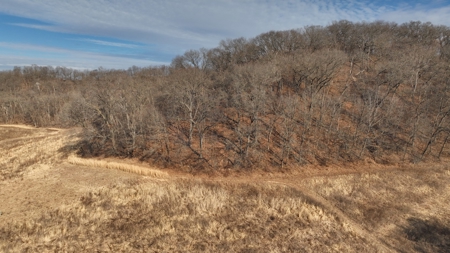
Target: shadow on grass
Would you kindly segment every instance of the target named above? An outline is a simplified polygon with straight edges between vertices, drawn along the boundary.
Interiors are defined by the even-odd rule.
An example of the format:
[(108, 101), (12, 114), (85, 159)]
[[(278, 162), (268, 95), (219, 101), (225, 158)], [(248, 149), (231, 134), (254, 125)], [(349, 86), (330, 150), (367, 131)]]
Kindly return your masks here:
[(424, 220), (416, 218), (408, 218), (408, 226), (404, 230), (407, 239), (416, 243), (415, 248), (418, 252), (450, 252), (450, 228), (441, 224), (435, 220)]

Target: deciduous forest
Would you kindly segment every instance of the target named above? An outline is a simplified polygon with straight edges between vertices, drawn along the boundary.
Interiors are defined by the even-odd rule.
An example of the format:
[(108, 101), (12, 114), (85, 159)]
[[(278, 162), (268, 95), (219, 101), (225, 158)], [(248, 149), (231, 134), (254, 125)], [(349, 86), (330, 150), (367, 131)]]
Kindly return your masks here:
[(198, 170), (223, 168), (240, 170), (255, 169), (269, 169), (286, 170), (305, 165), (323, 166), (368, 161), (383, 164), (412, 163), (449, 157), (450, 125), (450, 28), (429, 23), (413, 22), (401, 24), (384, 22), (356, 23), (343, 20), (324, 26), (310, 26), (288, 31), (271, 31), (252, 38), (223, 39), (216, 48), (208, 49), (190, 50), (174, 58), (170, 66), (149, 67), (143, 68), (133, 66), (126, 70), (109, 70), (101, 68), (89, 72), (60, 67), (28, 66), (0, 72), (0, 123), (22, 123), (38, 126), (81, 127), (85, 129), (78, 151), (85, 156), (107, 156), (134, 157), (158, 166), (187, 167)]

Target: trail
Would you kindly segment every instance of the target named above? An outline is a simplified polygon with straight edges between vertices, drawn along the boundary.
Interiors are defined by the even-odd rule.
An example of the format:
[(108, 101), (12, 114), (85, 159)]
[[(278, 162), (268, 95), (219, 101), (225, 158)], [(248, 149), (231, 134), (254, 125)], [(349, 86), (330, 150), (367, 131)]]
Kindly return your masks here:
[(310, 190), (295, 184), (287, 182), (271, 181), (265, 181), (265, 183), (272, 184), (282, 185), (287, 187), (291, 187), (301, 192), (306, 200), (321, 208), (325, 211), (331, 213), (341, 222), (350, 226), (360, 237), (365, 238), (369, 242), (376, 246), (379, 252), (396, 252), (391, 249), (389, 245), (384, 242), (377, 234), (370, 232), (361, 226), (355, 221), (345, 214), (338, 208), (333, 205), (328, 201), (324, 198), (318, 194)]
[(38, 128), (35, 127), (26, 125), (22, 125), (16, 124), (18, 125), (6, 124), (0, 124), (0, 127), (9, 127), (14, 128), (25, 129), (29, 129), (34, 130)]
[[(345, 169), (309, 169), (293, 173), (244, 173), (225, 176), (218, 174), (212, 176), (203, 174), (195, 175), (180, 171), (168, 170), (160, 172), (167, 176), (156, 179), (150, 176), (144, 176), (123, 171), (117, 165), (117, 169), (106, 168), (112, 162), (94, 163), (89, 160), (86, 166), (69, 164), (68, 154), (62, 154), (61, 150), (77, 141), (79, 129), (37, 128), (23, 125), (0, 125), (0, 165), (4, 165), (0, 170), (0, 175), (13, 176), (5, 181), (0, 180), (0, 211), (7, 215), (0, 216), (0, 223), (11, 217), (20, 220), (38, 216), (41, 211), (57, 207), (64, 203), (77, 200), (86, 192), (95, 187), (107, 186), (112, 182), (119, 180), (140, 179), (165, 181), (188, 180), (196, 180), (213, 183), (273, 185), (292, 188), (296, 190), (301, 194), (305, 201), (316, 206), (335, 217), (341, 224), (372, 245), (376, 247), (378, 252), (395, 252), (399, 251), (393, 246), (388, 244), (385, 239), (388, 234), (387, 230), (370, 231), (318, 193), (302, 185), (305, 180), (313, 178), (325, 178), (342, 175), (359, 174), (406, 169), (397, 167), (375, 167), (362, 170), (356, 166)], [(117, 159), (99, 159), (98, 161), (112, 161), (130, 166), (140, 166), (140, 168), (156, 169), (133, 160)], [(407, 170), (424, 170), (427, 166), (421, 167), (411, 167)], [(25, 132), (15, 132), (10, 129), (21, 129)], [(14, 178), (16, 172), (22, 176)], [(19, 167), (24, 171), (17, 170)]]
[[(122, 180), (137, 179), (138, 175), (110, 169), (79, 166), (72, 165), (66, 162), (67, 156), (63, 150), (77, 142), (79, 129), (36, 128), (20, 125), (0, 125), (0, 224), (4, 224), (8, 221), (24, 221), (29, 219), (38, 218), (47, 210), (51, 210), (78, 200), (87, 192), (95, 188), (106, 187), (118, 179)], [(17, 132), (12, 130), (24, 130)]]
[[(212, 183), (216, 182), (220, 183), (235, 184), (249, 184), (276, 185), (295, 189), (300, 192), (304, 199), (308, 202), (335, 216), (337, 220), (351, 228), (357, 235), (367, 240), (371, 244), (377, 248), (378, 252), (397, 252), (382, 239), (383, 235), (370, 232), (328, 201), (323, 197), (315, 192), (301, 186), (301, 181), (294, 183), (294, 181), (299, 178), (293, 178), (285, 174), (286, 178), (271, 179), (266, 177), (260, 177), (259, 179), (243, 177), (201, 177), (201, 181)], [(176, 174), (171, 177), (172, 181), (176, 179), (187, 180), (198, 179), (198, 177), (194, 177), (190, 175)], [(306, 178), (302, 178), (303, 181)]]
[[(64, 147), (69, 143), (75, 140), (76, 132), (72, 132), (67, 130), (34, 129), (34, 131), (21, 134), (22, 133), (1, 132), (2, 137), (0, 143), (0, 150), (2, 154), (0, 158), (0, 163), (13, 163), (12, 158), (20, 164), (21, 161), (28, 160), (34, 157), (42, 159), (40, 162), (47, 162), (48, 158), (53, 161), (57, 160), (60, 153), (60, 149)], [(25, 129), (30, 130), (27, 126), (20, 126), (15, 127), (10, 125), (6, 127), (12, 128)], [(20, 136), (19, 137), (11, 136), (11, 134)], [(0, 126), (0, 129), (5, 126)]]

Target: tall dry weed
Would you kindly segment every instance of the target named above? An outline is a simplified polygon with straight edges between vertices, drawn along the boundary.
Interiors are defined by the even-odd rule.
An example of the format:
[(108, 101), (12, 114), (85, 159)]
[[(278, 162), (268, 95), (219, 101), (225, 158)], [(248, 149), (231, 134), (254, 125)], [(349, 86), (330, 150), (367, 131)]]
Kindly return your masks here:
[[(304, 185), (315, 191), (341, 210), (348, 216), (364, 226), (368, 230), (376, 234), (383, 234), (387, 241), (409, 252), (418, 248), (425, 249), (418, 252), (450, 252), (450, 245), (441, 245), (440, 240), (449, 239), (448, 233), (450, 226), (450, 187), (448, 183), (450, 179), (449, 169), (443, 165), (432, 167), (419, 167), (406, 170), (396, 170), (373, 173), (366, 173), (355, 175), (344, 175), (332, 177), (308, 179), (302, 181)], [(413, 229), (421, 229), (422, 225), (426, 227), (439, 227), (441, 232), (434, 231), (436, 240), (434, 241), (423, 235), (424, 241), (411, 239), (407, 235), (426, 234), (419, 231), (409, 231)], [(423, 225), (411, 224), (411, 220), (423, 221)], [(428, 224), (429, 220), (433, 220), (433, 225)]]
[(68, 157), (68, 162), (72, 164), (85, 166), (92, 167), (98, 167), (103, 168), (120, 170), (141, 175), (154, 177), (159, 178), (164, 178), (168, 176), (167, 173), (159, 170), (146, 167), (122, 163), (105, 161), (101, 160), (91, 159), (80, 158), (73, 155)]
[(252, 185), (232, 185), (210, 184), (190, 181), (141, 183), (134, 181), (123, 184), (118, 184), (89, 192), (77, 202), (47, 213), (39, 219), (19, 224), (10, 224), (0, 229), (0, 250), (13, 252), (27, 250), (27, 252), (60, 251), (92, 252), (97, 251), (122, 252), (304, 252), (375, 252), (376, 250), (370, 243), (355, 235), (351, 229), (340, 222), (331, 214), (317, 206), (306, 202), (299, 193), (284, 187), (265, 187)]

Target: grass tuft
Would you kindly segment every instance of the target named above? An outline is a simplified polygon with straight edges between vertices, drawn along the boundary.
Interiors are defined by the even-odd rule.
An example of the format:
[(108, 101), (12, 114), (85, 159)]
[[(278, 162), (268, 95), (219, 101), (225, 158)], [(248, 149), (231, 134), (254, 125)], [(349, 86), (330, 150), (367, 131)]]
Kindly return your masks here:
[(80, 158), (73, 155), (68, 157), (68, 162), (72, 164), (91, 167), (97, 167), (111, 169), (120, 170), (141, 175), (154, 177), (159, 178), (164, 178), (169, 177), (167, 173), (159, 170), (146, 167), (133, 165), (122, 163), (104, 161), (100, 160)]

